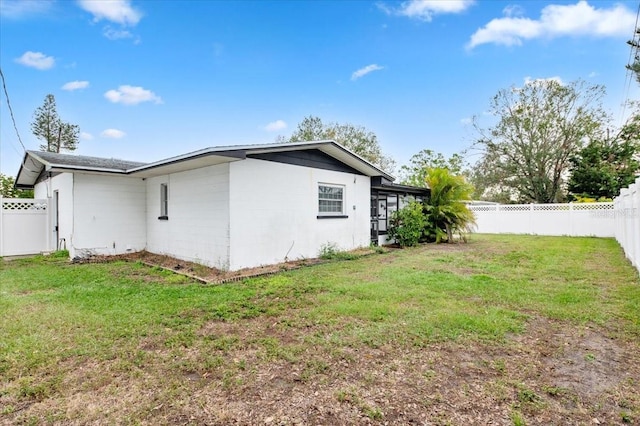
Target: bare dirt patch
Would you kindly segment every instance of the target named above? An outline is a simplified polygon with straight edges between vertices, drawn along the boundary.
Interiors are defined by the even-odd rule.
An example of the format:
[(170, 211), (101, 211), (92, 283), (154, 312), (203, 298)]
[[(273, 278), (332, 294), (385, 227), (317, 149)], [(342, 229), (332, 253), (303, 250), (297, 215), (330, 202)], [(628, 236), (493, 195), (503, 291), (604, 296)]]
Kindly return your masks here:
[[(194, 326), (192, 334), (169, 328), (135, 337), (131, 346), (116, 338), (111, 356), (89, 357), (78, 354), (56, 361), (55, 373), (64, 378), (59, 382), (36, 371), (0, 388), (0, 424), (104, 424), (285, 425), (336, 425), (359, 424), (402, 425), (593, 425), (637, 424), (640, 420), (640, 343), (631, 335), (616, 331), (614, 318), (606, 326), (549, 319), (528, 311), (529, 318), (523, 332), (495, 342), (461, 338), (455, 341), (387, 342), (378, 346), (348, 339), (348, 331), (358, 327), (357, 320), (346, 316), (320, 319), (305, 315), (306, 306), (279, 299), (284, 309), (249, 317), (216, 320), (200, 305), (175, 314)], [(201, 266), (170, 258), (141, 256), (128, 259), (214, 278)], [(462, 245), (425, 246), (425, 258), (437, 250), (445, 252), (442, 272), (469, 274), (476, 269), (451, 261), (451, 251), (469, 249)], [(380, 262), (393, 261), (394, 255), (381, 257)], [(251, 299), (248, 303), (259, 305), (267, 301)], [(39, 391), (42, 382), (51, 386)]]
[(322, 263), (323, 259), (308, 259), (291, 261), (270, 265), (266, 265), (253, 268), (247, 268), (235, 271), (229, 271), (208, 267), (204, 265), (179, 259), (169, 256), (152, 253), (145, 251), (121, 255), (109, 256), (93, 256), (88, 259), (81, 259), (77, 261), (80, 263), (95, 263), (110, 262), (120, 260), (140, 262), (148, 266), (166, 269), (176, 273), (184, 275), (205, 283), (212, 284), (217, 284), (234, 281), (257, 276), (269, 275), (280, 272), (297, 269), (306, 266)]
[[(77, 259), (77, 263), (100, 263), (121, 260), (139, 262), (152, 267), (158, 267), (178, 273), (208, 284), (218, 284), (240, 280), (248, 278), (268, 275), (323, 263), (329, 261), (321, 258), (315, 258), (295, 260), (269, 265), (265, 265), (252, 268), (246, 268), (235, 271), (228, 271), (210, 267), (197, 263), (174, 258), (170, 256), (151, 253), (146, 251), (111, 256), (93, 256), (87, 259)], [(354, 258), (371, 255), (376, 252), (369, 248), (361, 248), (347, 253)]]

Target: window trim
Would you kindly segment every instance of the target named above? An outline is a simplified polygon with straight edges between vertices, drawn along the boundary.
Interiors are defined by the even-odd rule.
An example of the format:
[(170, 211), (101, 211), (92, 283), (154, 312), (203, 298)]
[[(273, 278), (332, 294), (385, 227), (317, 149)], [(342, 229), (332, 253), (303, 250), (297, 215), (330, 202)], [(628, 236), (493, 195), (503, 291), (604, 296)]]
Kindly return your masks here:
[[(341, 184), (326, 183), (322, 182), (318, 182), (317, 187), (316, 197), (317, 207), (317, 219), (327, 219), (348, 218), (348, 215), (346, 213), (346, 186)], [(342, 193), (341, 202), (341, 212), (324, 212), (320, 211), (320, 188), (324, 187), (341, 189)], [(332, 201), (336, 201), (335, 199)]]
[(157, 218), (160, 220), (168, 220), (168, 208), (169, 194), (168, 183), (160, 183), (160, 216)]

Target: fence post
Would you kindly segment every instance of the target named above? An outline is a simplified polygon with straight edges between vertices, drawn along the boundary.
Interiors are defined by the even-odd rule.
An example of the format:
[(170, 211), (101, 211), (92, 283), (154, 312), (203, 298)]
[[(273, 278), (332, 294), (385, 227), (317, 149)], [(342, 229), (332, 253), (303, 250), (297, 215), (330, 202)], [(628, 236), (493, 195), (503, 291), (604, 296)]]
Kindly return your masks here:
[(529, 207), (528, 217), (529, 227), (529, 232), (531, 235), (535, 235), (534, 216), (534, 204), (530, 202)]
[(2, 195), (0, 195), (0, 257), (4, 257), (4, 229), (3, 225), (4, 211), (4, 204)]
[(575, 236), (575, 232), (574, 231), (575, 227), (573, 223), (573, 217), (574, 215), (573, 202), (569, 203), (569, 235), (571, 236)]
[(631, 212), (632, 222), (634, 225), (634, 233), (631, 240), (633, 256), (632, 262), (640, 272), (640, 177), (636, 179), (635, 184), (630, 185), (631, 199)]
[(51, 243), (53, 227), (52, 218), (53, 218), (52, 213), (52, 198), (48, 197), (46, 200), (47, 203), (46, 208), (46, 230), (47, 234), (46, 243), (46, 248), (47, 252), (50, 252), (52, 247)]

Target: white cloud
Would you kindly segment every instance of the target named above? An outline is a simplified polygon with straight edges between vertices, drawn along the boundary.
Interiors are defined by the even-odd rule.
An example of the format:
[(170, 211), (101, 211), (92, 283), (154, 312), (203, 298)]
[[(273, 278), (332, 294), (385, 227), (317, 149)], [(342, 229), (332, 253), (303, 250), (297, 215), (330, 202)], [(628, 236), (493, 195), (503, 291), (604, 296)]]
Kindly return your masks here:
[(104, 19), (111, 22), (123, 25), (134, 26), (139, 22), (142, 17), (142, 13), (131, 6), (130, 0), (78, 0), (78, 5), (83, 9), (93, 15), (96, 22)]
[(91, 134), (86, 132), (80, 132), (79, 137), (83, 140), (93, 140), (94, 138), (95, 137)]
[(55, 64), (55, 59), (51, 56), (47, 56), (41, 52), (37, 52), (27, 51), (21, 57), (16, 59), (15, 61), (23, 65), (41, 70), (46, 70), (52, 68)]
[(507, 5), (503, 10), (503, 14), (508, 17), (519, 16), (523, 15), (524, 14), (524, 10), (521, 6), (517, 5)]
[(116, 29), (110, 26), (105, 26), (103, 29), (103, 35), (107, 38), (111, 40), (115, 40), (132, 38), (136, 37), (130, 31), (123, 29)]
[(381, 70), (385, 68), (376, 64), (372, 64), (367, 66), (366, 66), (352, 73), (351, 80), (354, 81), (374, 71)]
[(102, 132), (101, 133), (101, 137), (105, 138), (118, 139), (122, 138), (127, 135), (126, 134), (126, 133), (120, 130), (116, 129), (107, 129)]
[(119, 89), (114, 89), (107, 91), (104, 95), (108, 100), (114, 103), (121, 103), (127, 105), (135, 105), (144, 102), (153, 102), (157, 104), (162, 104), (162, 99), (151, 91), (139, 86), (122, 85), (117, 88)]
[(263, 129), (269, 132), (273, 132), (285, 129), (287, 126), (286, 122), (282, 120), (277, 120), (267, 124)]
[(19, 19), (31, 15), (43, 13), (47, 12), (50, 9), (54, 2), (53, 0), (2, 0), (0, 3), (0, 16), (13, 19)]
[(451, 14), (463, 12), (473, 4), (476, 0), (410, 0), (402, 3), (399, 8), (395, 9), (390, 8), (383, 4), (379, 3), (378, 7), (388, 14), (394, 14), (419, 19), (426, 21), (431, 21), (436, 14)]
[(467, 126), (467, 125), (471, 125), (473, 123), (473, 119), (470, 117), (466, 117), (461, 119), (460, 120), (460, 124)]
[(564, 83), (561, 78), (562, 77), (556, 76), (545, 78), (531, 78), (530, 76), (526, 76), (524, 79), (524, 85), (536, 84), (554, 81), (561, 85), (564, 85)]
[(587, 0), (582, 0), (573, 5), (548, 5), (542, 9), (540, 18), (538, 20), (510, 15), (511, 10), (505, 9), (505, 17), (493, 19), (482, 28), (478, 29), (471, 37), (466, 48), (471, 49), (481, 44), (492, 43), (509, 46), (522, 44), (523, 40), (546, 37), (551, 38), (566, 36), (589, 36), (593, 37), (626, 36), (632, 33), (636, 15), (622, 4), (616, 4), (609, 8), (602, 8), (598, 9), (588, 4)]
[(593, 78), (599, 75), (596, 71), (593, 71), (588, 74), (588, 78)]
[(82, 89), (89, 87), (89, 82), (87, 81), (72, 81), (67, 83), (62, 86), (62, 90), (72, 91)]

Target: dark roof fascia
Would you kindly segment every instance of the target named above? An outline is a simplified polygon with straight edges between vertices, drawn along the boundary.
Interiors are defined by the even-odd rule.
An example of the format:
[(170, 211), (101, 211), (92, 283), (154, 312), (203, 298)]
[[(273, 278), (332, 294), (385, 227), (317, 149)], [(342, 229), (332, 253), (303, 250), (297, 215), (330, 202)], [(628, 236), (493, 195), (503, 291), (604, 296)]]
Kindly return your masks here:
[(379, 172), (380, 172), (380, 176), (391, 181), (395, 179), (393, 176), (385, 172), (381, 169), (355, 153), (332, 140), (325, 141), (318, 141), (318, 143), (326, 144), (330, 144), (338, 148), (344, 152), (366, 164)]
[(415, 194), (420, 195), (430, 195), (431, 191), (429, 188), (419, 187), (412, 186), (392, 183), (376, 182), (372, 182), (371, 189), (382, 191), (397, 192), (403, 192)]
[[(322, 149), (328, 146), (336, 148), (366, 166), (367, 168), (375, 170), (374, 176), (382, 176), (390, 180), (394, 180), (394, 177), (385, 172), (375, 165), (353, 152), (332, 140), (320, 140), (318, 141), (310, 141), (288, 142), (271, 144), (255, 145), (248, 145), (237, 148), (244, 149), (247, 154), (268, 153), (284, 151), (291, 151), (313, 149), (318, 149), (324, 152), (328, 155), (332, 154)], [(337, 157), (336, 160), (345, 162)], [(346, 163), (346, 165), (353, 166)]]

